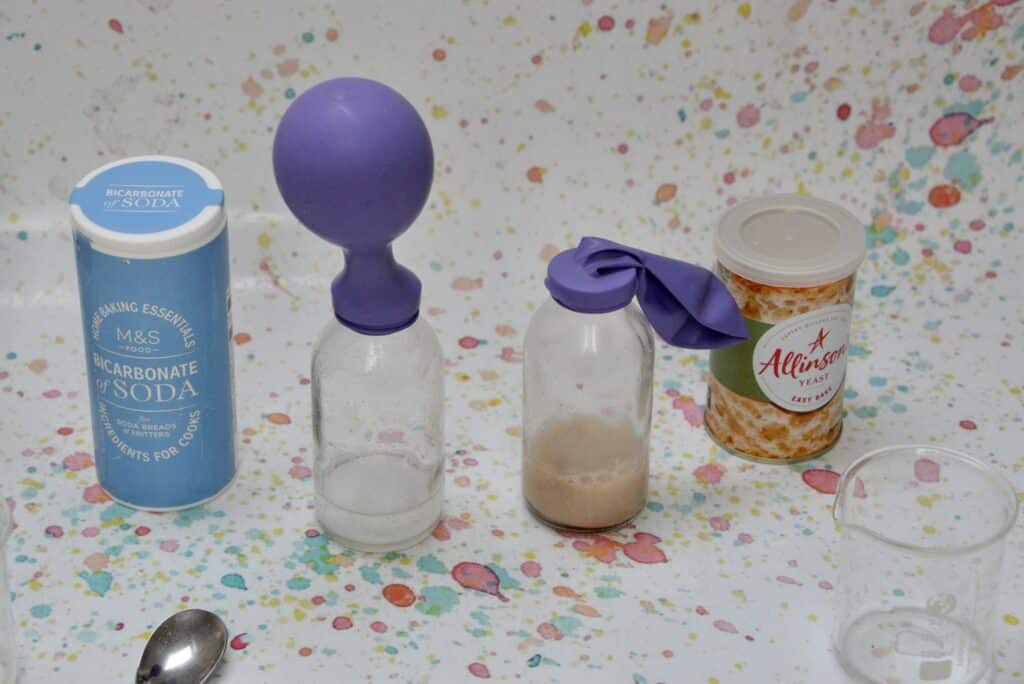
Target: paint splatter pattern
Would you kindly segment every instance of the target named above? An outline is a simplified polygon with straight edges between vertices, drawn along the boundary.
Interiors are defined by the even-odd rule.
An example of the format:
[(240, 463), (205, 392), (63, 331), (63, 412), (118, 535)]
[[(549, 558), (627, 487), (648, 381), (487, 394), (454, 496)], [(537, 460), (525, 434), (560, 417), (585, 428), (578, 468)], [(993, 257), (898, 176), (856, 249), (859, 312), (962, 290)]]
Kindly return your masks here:
[[(5, 160), (0, 172), (0, 283), (6, 331), (0, 340), (1, 482), (17, 523), (7, 551), (25, 681), (89, 680), (131, 667), (151, 631), (172, 611), (199, 605), (222, 614), (232, 633), (222, 682), (388, 678), (404, 681), (678, 681), (682, 671), (701, 682), (843, 681), (829, 649), (837, 538), (829, 507), (839, 474), (859, 454), (885, 444), (918, 441), (947, 444), (993, 463), (1024, 490), (1021, 305), (1015, 279), (1024, 267), (1022, 224), (1024, 3), (1008, 0), (952, 2), (616, 3), (588, 0), (552, 4), (539, 11), (505, 3), (333, 3), (299, 8), (228, 3), (212, 11), (194, 0), (150, 0), (100, 12), (90, 5), (4, 7), (0, 88), (13, 105), (3, 115)], [(590, 232), (709, 265), (711, 226), (726, 208), (746, 196), (803, 191), (839, 202), (863, 220), (869, 256), (858, 278), (842, 441), (825, 459), (784, 469), (749, 464), (715, 447), (702, 432), (707, 355), (659, 345), (649, 503), (633, 526), (606, 535), (564, 536), (537, 525), (524, 510), (519, 493), (520, 389), (523, 332), (534, 307), (547, 296), (542, 283), (546, 261)], [(408, 552), (371, 557), (342, 549), (320, 533), (313, 512), (309, 388), (309, 346), (329, 313), (328, 286), (341, 257), (294, 224), (273, 187), (269, 151), (274, 125), (293, 97), (323, 78), (358, 74), (385, 80), (406, 94), (427, 120), (436, 150), (436, 180), (428, 207), (398, 248), (424, 280), (423, 312), (445, 347), (448, 406), (446, 514), (428, 541)], [(111, 501), (96, 482), (70, 241), (63, 217), (72, 183), (100, 163), (143, 150), (191, 157), (217, 171), (227, 186), (234, 282), (233, 316), (242, 473), (229, 493), (202, 508), (160, 516), (136, 512)], [(997, 681), (1022, 679), (1024, 544), (1018, 529), (1011, 537), (996, 635)], [(913, 475), (922, 482), (938, 474), (923, 461)]]

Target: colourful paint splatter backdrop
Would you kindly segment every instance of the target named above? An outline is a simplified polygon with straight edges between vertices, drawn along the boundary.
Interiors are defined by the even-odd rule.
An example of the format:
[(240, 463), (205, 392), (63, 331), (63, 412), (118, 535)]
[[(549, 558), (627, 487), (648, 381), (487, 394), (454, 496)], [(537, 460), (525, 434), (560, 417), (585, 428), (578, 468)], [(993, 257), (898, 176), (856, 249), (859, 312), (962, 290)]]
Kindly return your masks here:
[[(905, 441), (939, 442), (991, 461), (1024, 490), (1022, 398), (1024, 336), (1022, 192), (1024, 169), (1024, 2), (914, 2), (799, 0), (718, 3), (502, 2), (264, 4), (142, 0), (131, 3), (7, 3), (0, 11), (0, 286), (4, 325), (0, 346), (0, 473), (18, 526), (7, 549), (26, 682), (128, 677), (151, 630), (174, 610), (198, 605), (221, 613), (232, 632), (224, 682), (355, 681), (371, 676), (405, 681), (842, 682), (830, 652), (836, 535), (830, 509), (837, 473), (867, 448)], [(711, 225), (738, 198), (783, 191), (811, 193), (839, 202), (863, 219), (870, 254), (858, 281), (844, 436), (838, 448), (818, 462), (785, 469), (752, 465), (716, 449), (702, 431), (706, 354), (659, 348), (650, 502), (635, 526), (615, 534), (570, 539), (541, 527), (525, 514), (519, 493), (520, 387), (523, 330), (543, 291), (545, 263), (589, 232), (708, 264)], [(271, 131), (291, 99), (321, 78), (358, 74), (386, 81), (404, 93), (425, 116), (436, 146), (436, 179), (429, 207), (397, 248), (424, 279), (424, 313), (441, 337), (448, 363), (447, 515), (427, 542), (406, 554), (368, 556), (345, 551), (319, 535), (313, 515), (308, 364), (312, 339), (329, 312), (327, 284), (341, 257), (294, 224), (275, 191), (270, 164)], [(66, 201), (74, 181), (105, 160), (149, 151), (190, 157), (214, 169), (225, 183), (231, 212), (236, 366), (242, 473), (229, 493), (206, 507), (167, 516), (136, 513), (110, 502), (96, 484)], [(1024, 534), (1011, 534), (996, 640), (998, 682), (1024, 681)]]

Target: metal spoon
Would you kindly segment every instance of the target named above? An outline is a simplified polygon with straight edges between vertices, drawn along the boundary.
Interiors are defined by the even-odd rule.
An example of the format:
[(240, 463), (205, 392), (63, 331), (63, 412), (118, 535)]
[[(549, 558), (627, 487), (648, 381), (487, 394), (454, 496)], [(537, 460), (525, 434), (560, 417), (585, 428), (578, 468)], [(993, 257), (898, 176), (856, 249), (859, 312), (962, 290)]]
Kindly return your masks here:
[(224, 655), (228, 639), (227, 629), (223, 621), (213, 613), (198, 609), (190, 609), (176, 613), (162, 623), (154, 632), (148, 641), (139, 664), (136, 676), (136, 684), (203, 684), (211, 675)]

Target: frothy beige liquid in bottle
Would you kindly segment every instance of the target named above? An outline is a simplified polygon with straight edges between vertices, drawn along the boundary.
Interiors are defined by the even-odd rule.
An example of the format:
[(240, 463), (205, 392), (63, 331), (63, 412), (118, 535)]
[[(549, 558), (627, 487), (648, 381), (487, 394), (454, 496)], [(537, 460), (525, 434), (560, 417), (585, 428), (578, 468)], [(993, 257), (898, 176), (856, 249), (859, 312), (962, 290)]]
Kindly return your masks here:
[(616, 527), (629, 521), (642, 509), (646, 501), (648, 480), (648, 439), (625, 420), (614, 421), (595, 415), (580, 415), (546, 422), (526, 443), (523, 464), (523, 489), (525, 498), (535, 514), (555, 526), (568, 529), (593, 531)]

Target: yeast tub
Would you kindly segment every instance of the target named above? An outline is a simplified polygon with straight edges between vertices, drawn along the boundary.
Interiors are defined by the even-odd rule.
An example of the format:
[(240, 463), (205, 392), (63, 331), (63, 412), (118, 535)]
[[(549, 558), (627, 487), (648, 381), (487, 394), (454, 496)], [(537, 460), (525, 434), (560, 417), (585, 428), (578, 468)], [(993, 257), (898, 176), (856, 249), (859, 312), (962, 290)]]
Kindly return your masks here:
[(196, 163), (172, 157), (148, 156), (123, 159), (99, 168), (83, 178), (72, 192), (70, 206), (82, 313), (97, 473), (101, 487), (114, 499), (128, 506), (150, 510), (171, 510), (197, 505), (217, 495), (233, 480), (236, 470), (228, 246), (223, 188), (214, 174)]
[(825, 453), (838, 439), (842, 429), (842, 390), (845, 379), (856, 271), (865, 257), (866, 243), (863, 226), (849, 212), (829, 202), (801, 195), (781, 195), (751, 200), (736, 205), (725, 214), (714, 235), (718, 274), (739, 305), (750, 337), (742, 344), (715, 350), (710, 355), (709, 394), (704, 423), (711, 437), (734, 453), (754, 460), (783, 463), (805, 460)]

